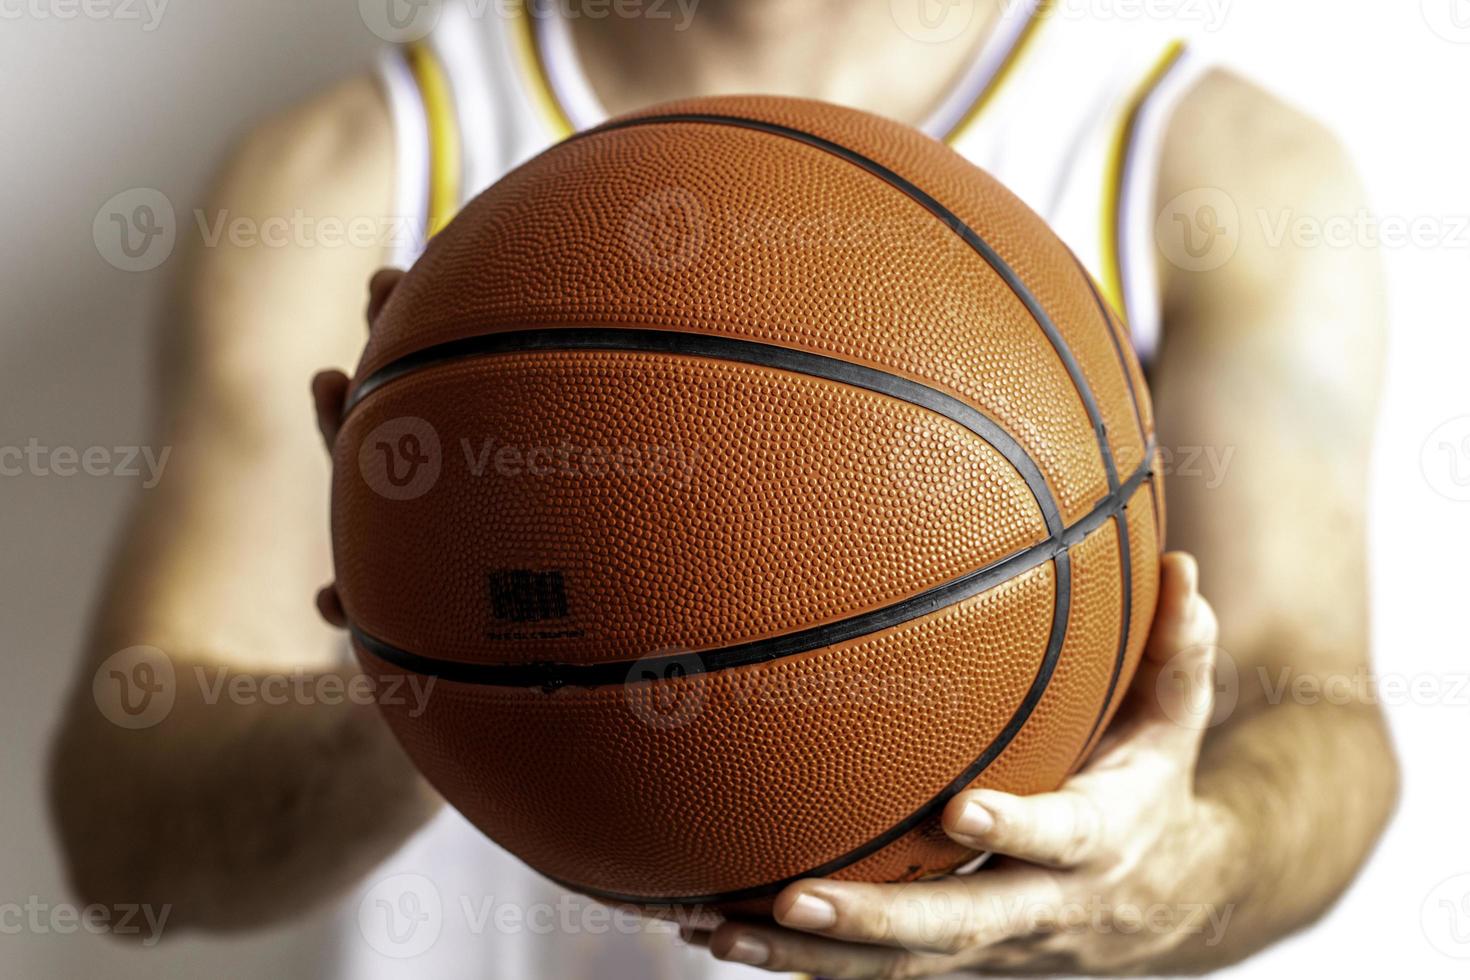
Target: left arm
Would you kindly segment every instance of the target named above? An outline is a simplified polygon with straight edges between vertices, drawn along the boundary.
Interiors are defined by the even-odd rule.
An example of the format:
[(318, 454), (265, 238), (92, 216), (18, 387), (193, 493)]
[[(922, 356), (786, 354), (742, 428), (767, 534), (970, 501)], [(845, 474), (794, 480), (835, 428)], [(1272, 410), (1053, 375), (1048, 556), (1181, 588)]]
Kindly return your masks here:
[(1351, 882), (1389, 819), (1397, 796), (1398, 770), (1382, 713), (1373, 700), (1368, 613), (1367, 501), (1369, 469), (1384, 350), (1384, 286), (1375, 242), (1358, 235), (1368, 205), (1352, 164), (1331, 133), (1242, 80), (1220, 72), (1206, 79), (1180, 108), (1167, 145), (1159, 197), (1161, 209), (1196, 187), (1223, 189), (1238, 211), (1239, 241), (1234, 255), (1215, 271), (1187, 272), (1162, 258), (1169, 337), (1161, 353), (1155, 390), (1163, 445), (1233, 447), (1232, 463), (1215, 487), (1199, 476), (1178, 475), (1168, 483), (1172, 542), (1199, 555), (1221, 623), (1221, 641), (1236, 665), (1238, 706), (1205, 740), (1195, 792), (1220, 806), (1240, 835), (1233, 861), (1250, 871), (1229, 893), (1236, 909), (1227, 940), (1212, 951), (1187, 942), (1168, 959), (1169, 966), (1202, 969), (1238, 958), (1316, 919)]

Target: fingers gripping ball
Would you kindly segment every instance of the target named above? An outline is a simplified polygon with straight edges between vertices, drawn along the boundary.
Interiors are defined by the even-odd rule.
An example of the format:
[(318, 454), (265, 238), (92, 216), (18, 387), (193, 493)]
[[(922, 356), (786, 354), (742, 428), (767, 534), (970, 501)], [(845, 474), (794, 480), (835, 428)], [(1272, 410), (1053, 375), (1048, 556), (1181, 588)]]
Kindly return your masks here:
[(336, 443), (333, 519), (338, 590), (359, 656), (370, 673), (435, 676), (427, 705), (383, 704), (395, 733), (438, 790), (489, 835), (551, 878), (603, 899), (762, 911), (785, 882), (807, 875), (892, 882), (950, 871), (974, 856), (937, 827), (946, 801), (969, 786), (1025, 793), (1052, 790), (1088, 753), (1128, 684), (1155, 604), (1161, 509), (1147, 393), (1122, 327), (1069, 251), (1014, 196), (940, 144), (893, 122), (812, 102), (725, 97), (672, 104), (614, 121), (548, 150), (488, 189), (437, 237), (379, 310)]

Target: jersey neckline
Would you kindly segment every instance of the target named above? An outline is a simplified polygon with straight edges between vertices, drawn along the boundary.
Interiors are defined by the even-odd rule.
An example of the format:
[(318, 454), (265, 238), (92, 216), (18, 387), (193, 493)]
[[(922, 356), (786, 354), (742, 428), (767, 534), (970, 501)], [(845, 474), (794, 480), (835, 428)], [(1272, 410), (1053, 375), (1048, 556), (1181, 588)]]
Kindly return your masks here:
[[(557, 13), (557, 5), (531, 0), (515, 0), (513, 29), (521, 70), (541, 118), (558, 139), (603, 123), (609, 117), (586, 76), (574, 44), (568, 20)], [(1044, 20), (1052, 0), (1004, 0), (997, 20), (970, 67), (919, 128), (929, 135), (952, 144), (975, 123), (1003, 86)]]

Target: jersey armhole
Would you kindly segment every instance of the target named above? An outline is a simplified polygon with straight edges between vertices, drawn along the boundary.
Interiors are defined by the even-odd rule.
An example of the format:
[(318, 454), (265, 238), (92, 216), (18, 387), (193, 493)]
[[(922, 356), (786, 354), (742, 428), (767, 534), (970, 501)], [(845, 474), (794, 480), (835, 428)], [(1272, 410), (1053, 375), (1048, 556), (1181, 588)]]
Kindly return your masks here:
[(428, 239), (443, 227), (459, 210), (463, 180), (460, 138), (452, 88), (439, 58), (427, 45), (415, 44), (387, 50), (379, 57), (378, 77), (386, 93), (395, 132), (396, 162), (394, 205), (397, 222), (405, 226), (389, 245), (393, 264), (405, 268), (421, 253)]
[(413, 262), (426, 238), (429, 190), (429, 136), (427, 115), (416, 83), (403, 50), (395, 47), (383, 50), (377, 59), (376, 76), (385, 94), (394, 131), (395, 161), (392, 222), (394, 226), (389, 244), (389, 261), (392, 266), (405, 268)]
[(1107, 213), (1102, 224), (1102, 288), (1107, 298), (1124, 318), (1140, 361), (1150, 365), (1163, 338), (1162, 300), (1155, 242), (1156, 198), (1164, 146), (1175, 108), (1210, 66), (1209, 61), (1180, 40), (1170, 44), (1135, 91), (1115, 133), (1107, 169), (1104, 205)]

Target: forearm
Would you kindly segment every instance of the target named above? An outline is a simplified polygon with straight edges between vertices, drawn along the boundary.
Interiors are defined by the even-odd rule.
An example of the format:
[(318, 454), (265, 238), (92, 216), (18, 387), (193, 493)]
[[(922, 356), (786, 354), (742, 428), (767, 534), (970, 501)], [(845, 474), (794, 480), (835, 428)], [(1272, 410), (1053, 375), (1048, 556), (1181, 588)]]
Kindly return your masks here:
[(1382, 713), (1369, 703), (1298, 703), (1287, 698), (1226, 722), (1206, 739), (1195, 785), (1201, 800), (1222, 818), (1231, 850), (1225, 875), (1204, 890), (1220, 886), (1224, 891), (1204, 897), (1230, 918), (1222, 935), (1202, 931), (1177, 951), (1172, 968), (1201, 972), (1242, 958), (1318, 918), (1351, 882), (1391, 815), (1397, 797), (1398, 771)]
[(372, 704), (353, 692), (351, 674), (301, 673), (260, 686), (265, 677), (175, 661), (175, 702), (165, 718), (152, 727), (130, 730), (112, 724), (93, 702), (89, 676), (82, 679), (67, 724), (58, 737), (52, 771), (52, 801), (73, 884), (85, 900), (169, 906), (171, 926), (231, 929), (282, 919), (335, 895), (393, 851), (437, 807), (436, 797), (411, 767)]

